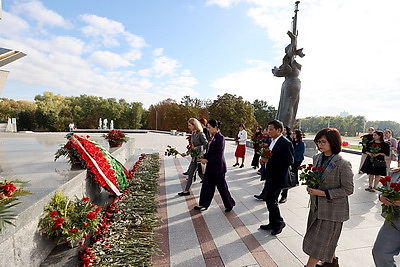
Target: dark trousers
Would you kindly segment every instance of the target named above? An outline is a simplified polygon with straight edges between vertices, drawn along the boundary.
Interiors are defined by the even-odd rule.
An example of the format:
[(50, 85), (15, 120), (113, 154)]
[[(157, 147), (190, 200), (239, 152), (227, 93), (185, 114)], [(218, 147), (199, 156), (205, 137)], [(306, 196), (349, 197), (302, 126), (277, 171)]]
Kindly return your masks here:
[(279, 227), (283, 223), (283, 219), (281, 216), (279, 207), (278, 202), (278, 198), (281, 191), (281, 187), (272, 186), (272, 185), (265, 183), (264, 188), (262, 193), (264, 198), (266, 202), (267, 208), (269, 212), (269, 224), (270, 224), (274, 227)]
[(235, 202), (230, 193), (225, 179), (225, 173), (215, 174), (217, 173), (208, 173), (207, 170), (204, 176), (200, 194), (200, 198), (199, 205), (205, 207), (209, 207), (213, 198), (215, 192), (215, 188), (217, 188), (222, 199), (224, 204), (225, 208), (229, 209), (235, 206)]
[(257, 168), (259, 166), (259, 162), (260, 156), (257, 152), (259, 151), (255, 150), (254, 153), (254, 155), (252, 161), (251, 166), (253, 166)]
[[(295, 176), (297, 179), (297, 184), (299, 180), (298, 177), (298, 167), (301, 165), (302, 161), (295, 161), (291, 166), (292, 170), (291, 170), (295, 175)], [(281, 197), (283, 198), (287, 198), (288, 193), (288, 189), (282, 189)]]

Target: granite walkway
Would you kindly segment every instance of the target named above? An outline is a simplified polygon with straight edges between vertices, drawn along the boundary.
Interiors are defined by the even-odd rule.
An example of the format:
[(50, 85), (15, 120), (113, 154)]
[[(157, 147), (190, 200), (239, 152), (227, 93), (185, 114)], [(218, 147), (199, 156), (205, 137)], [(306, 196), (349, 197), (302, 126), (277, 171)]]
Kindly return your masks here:
[[(233, 141), (226, 141), (225, 156), (229, 167), (226, 177), (231, 194), (236, 201), (236, 205), (232, 212), (225, 214), (223, 205), (218, 193), (207, 211), (199, 212), (192, 209), (198, 203), (201, 184), (197, 180), (192, 187), (190, 196), (182, 197), (176, 194), (183, 190), (186, 180), (182, 173), (186, 170), (189, 163), (188, 158), (176, 157), (164, 157), (161, 152), (162, 161), (160, 197), (161, 202), (160, 215), (163, 219), (160, 231), (163, 237), (162, 248), (164, 252), (164, 256), (154, 258), (154, 266), (284, 266), (304, 266), (308, 256), (302, 252), (302, 240), (305, 233), (308, 211), (308, 196), (305, 190), (305, 185), (290, 189), (287, 203), (280, 205), (281, 211), (287, 225), (283, 232), (277, 236), (272, 236), (269, 231), (260, 230), (258, 225), (267, 223), (268, 213), (264, 202), (256, 200), (253, 196), (262, 190), (263, 184), (256, 173), (250, 166), (253, 153), (252, 149), (247, 149), (247, 156), (244, 169), (231, 167), (234, 162), (234, 152), (235, 146)], [(355, 192), (350, 198), (351, 219), (344, 223), (343, 231), (338, 245), (337, 252), (341, 266), (374, 266), (371, 254), (371, 250), (378, 231), (383, 222), (380, 212), (380, 206), (377, 200), (377, 194), (364, 191), (368, 179), (366, 175), (354, 174)], [(185, 137), (175, 136), (162, 136), (159, 140), (150, 141), (154, 150), (164, 151), (166, 145), (176, 146), (177, 150), (183, 150), (186, 145)], [(341, 155), (352, 163), (353, 172), (357, 174), (360, 156), (346, 153)], [(152, 133), (140, 136), (136, 140), (137, 146), (146, 147), (146, 143), (151, 139)], [(307, 157), (304, 163), (310, 163), (311, 159)]]

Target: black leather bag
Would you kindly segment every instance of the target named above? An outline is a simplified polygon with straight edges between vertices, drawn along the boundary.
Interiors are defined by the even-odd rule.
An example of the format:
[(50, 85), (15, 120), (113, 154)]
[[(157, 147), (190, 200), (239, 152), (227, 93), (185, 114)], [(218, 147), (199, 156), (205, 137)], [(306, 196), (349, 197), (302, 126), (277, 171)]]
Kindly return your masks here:
[(386, 162), (384, 161), (379, 160), (375, 159), (372, 165), (374, 166), (372, 167), (382, 168), (386, 168), (387, 166), (386, 167)]
[(286, 189), (289, 189), (294, 187), (297, 186), (298, 182), (295, 173), (288, 171), (288, 173), (285, 177), (284, 187), (282, 188)]

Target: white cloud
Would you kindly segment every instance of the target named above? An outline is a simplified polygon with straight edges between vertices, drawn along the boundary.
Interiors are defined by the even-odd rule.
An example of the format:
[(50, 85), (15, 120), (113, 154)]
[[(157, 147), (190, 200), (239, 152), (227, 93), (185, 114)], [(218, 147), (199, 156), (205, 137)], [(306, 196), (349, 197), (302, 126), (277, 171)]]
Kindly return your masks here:
[(211, 5), (217, 5), (223, 8), (229, 8), (243, 1), (241, 0), (207, 0), (206, 5), (210, 6)]
[[(341, 111), (346, 110), (353, 115), (363, 115), (372, 120), (398, 120), (398, 105), (394, 104), (394, 99), (398, 99), (398, 86), (400, 79), (397, 64), (397, 51), (400, 44), (400, 36), (397, 28), (400, 23), (400, 18), (397, 13), (400, 8), (400, 1), (394, 0), (387, 1), (383, 4), (376, 1), (347, 0), (325, 1), (312, 0), (300, 3), (298, 17), (298, 48), (304, 48), (305, 58), (298, 58), (298, 62), (304, 66), (300, 78), (302, 82), (301, 97), (298, 113), (298, 117), (317, 115), (338, 115)], [(276, 60), (270, 65), (280, 65), (284, 52), (284, 47), (291, 41), (285, 32), (290, 29), (294, 3), (288, 0), (274, 1), (245, 0), (249, 5), (247, 13), (254, 21), (258, 25), (266, 29), (269, 37), (275, 44)], [(253, 88), (261, 83), (264, 87), (270, 87), (271, 79), (280, 80), (273, 77), (269, 70), (263, 73), (270, 78), (264, 78), (262, 72), (252, 68), (240, 72), (228, 74), (212, 84), (221, 92), (225, 91), (238, 93), (245, 88)], [(237, 3), (237, 1), (207, 1), (225, 8)], [(274, 95), (268, 95), (272, 99), (278, 99), (280, 84), (274, 91)], [(246, 86), (246, 76), (251, 86)], [(251, 99), (250, 94), (244, 98)]]
[(162, 56), (155, 59), (154, 60), (153, 65), (151, 68), (152, 72), (155, 73), (156, 77), (162, 77), (168, 75), (174, 75), (176, 71), (177, 68), (180, 67), (180, 63), (176, 60), (173, 59), (166, 56)]
[(110, 68), (116, 68), (129, 66), (131, 65), (128, 60), (124, 59), (121, 55), (117, 54), (107, 51), (95, 51), (89, 58), (90, 62), (94, 64), (96, 64)]
[(279, 99), (280, 86), (284, 80), (273, 77), (270, 70), (272, 69), (271, 65), (265, 62), (257, 60), (252, 60), (247, 63), (252, 66), (240, 72), (229, 73), (213, 82), (211, 87), (216, 89), (213, 98), (215, 99), (218, 95), (222, 95), (226, 93), (234, 94), (238, 96), (242, 96), (245, 100), (252, 102), (256, 99), (265, 100), (272, 105), (277, 106)]
[(81, 29), (84, 34), (91, 37), (100, 38), (103, 44), (108, 47), (112, 47), (119, 46), (119, 42), (118, 37), (126, 32), (122, 23), (102, 17), (96, 15), (86, 14), (81, 16), (81, 20), (89, 24)]
[(19, 1), (15, 3), (12, 7), (12, 13), (19, 14), (25, 14), (29, 17), (34, 20), (42, 27), (46, 26), (55, 27), (63, 27), (65, 28), (70, 26), (70, 23), (67, 21), (60, 15), (52, 10), (47, 9), (43, 4), (44, 3), (34, 0), (33, 1), (23, 2)]

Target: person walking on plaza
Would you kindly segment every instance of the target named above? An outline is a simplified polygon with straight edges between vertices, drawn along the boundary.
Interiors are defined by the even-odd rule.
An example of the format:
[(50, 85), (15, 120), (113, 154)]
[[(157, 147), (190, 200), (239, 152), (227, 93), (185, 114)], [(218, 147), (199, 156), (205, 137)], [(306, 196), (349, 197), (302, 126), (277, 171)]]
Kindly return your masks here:
[(207, 164), (200, 193), (199, 205), (194, 207), (195, 210), (207, 210), (211, 203), (215, 192), (215, 187), (217, 188), (225, 206), (225, 212), (230, 212), (236, 204), (229, 191), (225, 178), (225, 174), (227, 170), (224, 154), (225, 144), (225, 138), (219, 131), (221, 123), (211, 118), (207, 125), (207, 128), (210, 133), (210, 139), (208, 143), (206, 153), (201, 160), (202, 164)]
[[(188, 127), (188, 128), (191, 132), (191, 144), (193, 148), (191, 149), (195, 149), (199, 150), (200, 154), (203, 152), (207, 144), (207, 141), (205, 136), (203, 132), (203, 128), (198, 120), (194, 118), (190, 118), (187, 123)], [(190, 195), (190, 191), (189, 191), (192, 184), (194, 175), (196, 170), (198, 166), (198, 158), (196, 157), (192, 157), (192, 158), (189, 165), (187, 183), (184, 191), (178, 193), (178, 195), (183, 196)], [(180, 154), (184, 157), (189, 154), (189, 150), (188, 152)]]
[(262, 177), (265, 181), (264, 187), (261, 196), (266, 202), (267, 208), (269, 212), (269, 223), (265, 225), (261, 225), (259, 229), (266, 230), (271, 230), (271, 234), (274, 235), (281, 233), (286, 224), (281, 216), (278, 204), (278, 198), (281, 191), (284, 186), (285, 180), (287, 180), (289, 175), (289, 169), (294, 161), (293, 153), (294, 154), (292, 142), (282, 135), (283, 129), (283, 123), (278, 120), (274, 120), (268, 123), (268, 134), (273, 139), (269, 147), (273, 155), (266, 161), (261, 158), (260, 163), (266, 163), (264, 172), (263, 172)]
[[(385, 221), (379, 231), (372, 250), (372, 253), (375, 265), (378, 267), (393, 267), (397, 266), (394, 260), (394, 255), (399, 255), (400, 251), (400, 208), (397, 211), (397, 218), (390, 222)], [(391, 206), (400, 206), (400, 200), (396, 200), (392, 202), (386, 197), (379, 194), (378, 198), (382, 203), (382, 205)], [(400, 169), (398, 168), (394, 170), (391, 178), (391, 182), (400, 183)]]
[(373, 127), (369, 127), (371, 128), (368, 128), (368, 134), (361, 136), (362, 140), (360, 142), (362, 146), (362, 150), (361, 159), (359, 167), (359, 174), (363, 173), (362, 172), (361, 169), (364, 163), (367, 156), (366, 152), (367, 148), (367, 144), (371, 142), (373, 139), (374, 128)]
[(260, 153), (259, 155), (260, 149), (260, 142), (263, 140), (262, 135), (262, 127), (258, 126), (257, 126), (255, 130), (255, 133), (253, 137), (252, 135), (252, 139), (254, 151), (253, 160), (252, 158), (251, 166), (254, 168), (252, 169), (257, 169), (259, 165)]
[(245, 154), (246, 150), (247, 132), (245, 129), (245, 125), (242, 123), (240, 124), (239, 125), (239, 131), (237, 137), (237, 145), (235, 153), (236, 161), (236, 163), (232, 166), (234, 167), (239, 166), (239, 158), (241, 158), (241, 163), (240, 168), (243, 168), (244, 166)]
[(384, 141), (388, 143), (389, 144), (390, 152), (389, 156), (385, 156), (386, 165), (387, 169), (387, 175), (389, 174), (390, 170), (391, 161), (397, 161), (397, 156), (396, 158), (395, 153), (397, 150), (397, 143), (396, 139), (392, 138), (392, 132), (390, 129), (386, 129), (384, 132)]
[(383, 131), (375, 131), (373, 134), (373, 141), (368, 144), (366, 150), (367, 157), (361, 169), (362, 173), (367, 173), (369, 177), (369, 186), (364, 190), (374, 192), (379, 182), (380, 176), (386, 176), (386, 167), (385, 156), (389, 156), (390, 152), (389, 144), (385, 143), (383, 137)]
[(314, 140), (320, 152), (322, 152), (313, 157), (313, 167), (321, 169), (318, 173), (323, 183), (317, 188), (313, 188), (307, 187), (307, 191), (310, 196), (315, 196), (316, 200), (310, 204), (310, 207), (306, 232), (303, 241), (303, 250), (309, 257), (306, 267), (315, 267), (320, 260), (325, 262), (325, 266), (338, 266), (338, 259), (335, 255), (337, 244), (342, 230), (343, 222), (349, 219), (349, 207), (348, 196), (354, 192), (353, 175), (350, 162), (346, 161), (340, 156), (342, 140), (339, 131), (334, 128), (325, 128), (317, 133)]
[[(301, 164), (304, 159), (305, 145), (306, 144), (302, 141), (303, 135), (303, 134), (300, 130), (296, 130), (293, 134), (292, 141), (294, 148), (294, 162), (291, 167), (291, 170), (294, 174), (296, 178), (298, 185), (298, 168)], [(288, 193), (288, 189), (283, 189), (281, 194), (281, 198), (278, 203), (285, 203), (287, 200)]]

